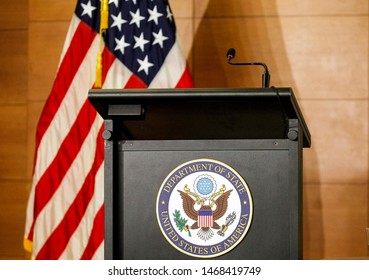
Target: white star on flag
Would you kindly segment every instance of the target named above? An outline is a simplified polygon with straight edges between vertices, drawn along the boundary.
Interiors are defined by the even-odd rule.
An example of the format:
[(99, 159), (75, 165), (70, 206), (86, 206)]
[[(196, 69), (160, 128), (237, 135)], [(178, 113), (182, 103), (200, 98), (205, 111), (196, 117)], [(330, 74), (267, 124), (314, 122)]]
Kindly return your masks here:
[(140, 11), (139, 9), (135, 12), (137, 13), (130, 12), (130, 13), (132, 17), (132, 19), (129, 24), (130, 24), (130, 25), (135, 23), (138, 28), (140, 28), (140, 22), (146, 18), (140, 15)]
[(152, 21), (153, 20), (157, 26), (158, 24), (158, 18), (162, 16), (164, 14), (159, 13), (157, 10), (157, 6), (155, 6), (153, 10), (148, 9), (148, 11), (150, 15), (149, 20), (148, 18), (148, 22)]
[(148, 42), (149, 44), (149, 40), (144, 39), (144, 34), (142, 33), (141, 32), (140, 37), (134, 36), (135, 42), (134, 48), (138, 48), (139, 47), (143, 53), (144, 50), (144, 47)]
[(126, 47), (130, 46), (130, 44), (126, 42), (125, 41), (125, 37), (124, 34), (120, 40), (119, 41), (116, 37), (115, 40), (116, 44), (117, 44), (114, 50), (120, 50), (123, 55), (124, 53), (125, 46)]
[(83, 11), (82, 16), (86, 14), (91, 18), (92, 18), (92, 12), (97, 8), (91, 5), (91, 1), (90, 0), (87, 4), (81, 3), (82, 8), (83, 6)]
[(172, 21), (173, 15), (171, 12), (170, 8), (169, 7), (168, 5), (167, 8), (167, 18), (171, 21)]
[(148, 74), (149, 68), (154, 66), (154, 64), (153, 64), (148, 61), (148, 56), (146, 55), (144, 59), (144, 60), (137, 59), (137, 60), (140, 65), (140, 66), (138, 70), (138, 72), (144, 71), (147, 76)]
[(112, 17), (114, 22), (113, 23), (111, 26), (111, 27), (115, 27), (116, 26), (119, 30), (120, 32), (121, 30), (121, 28), (123, 24), (127, 22), (127, 21), (122, 18), (121, 12), (118, 12), (120, 13), (116, 16), (112, 15), (110, 16)]
[(158, 44), (163, 48), (163, 42), (169, 38), (165, 36), (164, 36), (162, 32), (162, 29), (160, 29), (158, 33), (152, 32), (154, 33), (152, 33), (155, 38), (155, 39), (153, 43), (153, 45)]

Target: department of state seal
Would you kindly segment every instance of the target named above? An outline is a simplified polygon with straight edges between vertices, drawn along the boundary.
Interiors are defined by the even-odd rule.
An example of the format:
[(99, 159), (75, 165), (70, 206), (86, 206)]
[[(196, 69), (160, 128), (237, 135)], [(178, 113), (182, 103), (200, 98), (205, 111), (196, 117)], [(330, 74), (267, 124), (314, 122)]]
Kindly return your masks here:
[(161, 231), (169, 243), (178, 250), (185, 254), (195, 257), (204, 258), (213, 258), (224, 254), (235, 248), (243, 239), (250, 228), (253, 211), (252, 197), (249, 189), (244, 179), (231, 167), (219, 161), (208, 159), (197, 159), (183, 164), (177, 167), (166, 177), (161, 186), (157, 197), (156, 210), (157, 218)]

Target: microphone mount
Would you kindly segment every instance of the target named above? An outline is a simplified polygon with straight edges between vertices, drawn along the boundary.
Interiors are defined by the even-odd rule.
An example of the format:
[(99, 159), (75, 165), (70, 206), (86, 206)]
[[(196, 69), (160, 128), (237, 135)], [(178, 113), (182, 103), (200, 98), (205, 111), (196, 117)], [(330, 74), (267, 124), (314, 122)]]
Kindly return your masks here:
[(264, 69), (264, 73), (262, 76), (262, 88), (269, 88), (270, 80), (270, 76), (268, 68), (266, 64), (261, 62), (246, 62), (236, 63), (230, 61), (235, 57), (235, 49), (232, 48), (228, 50), (227, 55), (227, 59), (229, 64), (239, 66), (249, 65), (254, 66), (254, 65), (258, 66), (262, 66)]

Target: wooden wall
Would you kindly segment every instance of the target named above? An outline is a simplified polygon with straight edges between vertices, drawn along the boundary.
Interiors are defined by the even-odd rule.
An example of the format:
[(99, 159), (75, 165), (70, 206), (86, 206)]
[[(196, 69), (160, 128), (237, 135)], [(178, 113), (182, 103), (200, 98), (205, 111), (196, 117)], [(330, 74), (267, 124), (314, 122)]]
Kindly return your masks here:
[[(279, 87), (293, 87), (312, 135), (312, 148), (304, 150), (304, 259), (327, 259), (365, 257), (368, 253), (364, 228), (369, 227), (368, 178), (369, 169), (368, 130), (368, 0), (259, 0), (170, 0), (182, 41), (184, 52), (187, 58), (197, 87), (260, 87), (262, 69), (233, 67), (227, 65), (225, 53), (231, 46), (237, 50), (236, 60), (241, 61), (264, 61), (272, 74), (271, 85)], [(22, 247), (26, 205), (31, 182), (32, 166), (34, 150), (35, 128), (41, 111), (52, 85), (64, 39), (75, 6), (76, 0), (28, 0), (10, 1), (0, 0), (0, 76), (1, 80), (0, 103), (0, 249), (0, 259), (22, 259), (27, 257)]]
[(27, 139), (28, 129), (27, 123), (28, 111), (27, 105), (28, 73), (27, 67), (28, 59), (27, 55), (28, 37), (28, 4), (27, 0), (21, 0), (19, 1), (0, 1), (0, 83), (1, 87), (0, 94), (0, 195), (0, 259), (13, 259), (24, 258), (24, 252), (22, 248), (23, 238), (24, 219), (27, 196), (27, 185), (30, 183), (26, 173)]

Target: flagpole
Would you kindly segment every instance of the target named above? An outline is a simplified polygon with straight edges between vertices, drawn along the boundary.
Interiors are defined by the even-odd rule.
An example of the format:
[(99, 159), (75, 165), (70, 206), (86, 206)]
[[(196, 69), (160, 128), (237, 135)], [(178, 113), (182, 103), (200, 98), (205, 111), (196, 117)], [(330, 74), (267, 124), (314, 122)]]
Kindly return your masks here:
[(108, 27), (108, 14), (109, 16), (108, 0), (102, 0), (101, 2), (100, 15), (100, 46), (97, 60), (96, 71), (96, 77), (94, 87), (97, 88), (101, 88), (102, 86), (102, 72), (103, 68), (102, 55), (104, 47), (104, 42), (103, 35), (105, 31)]

